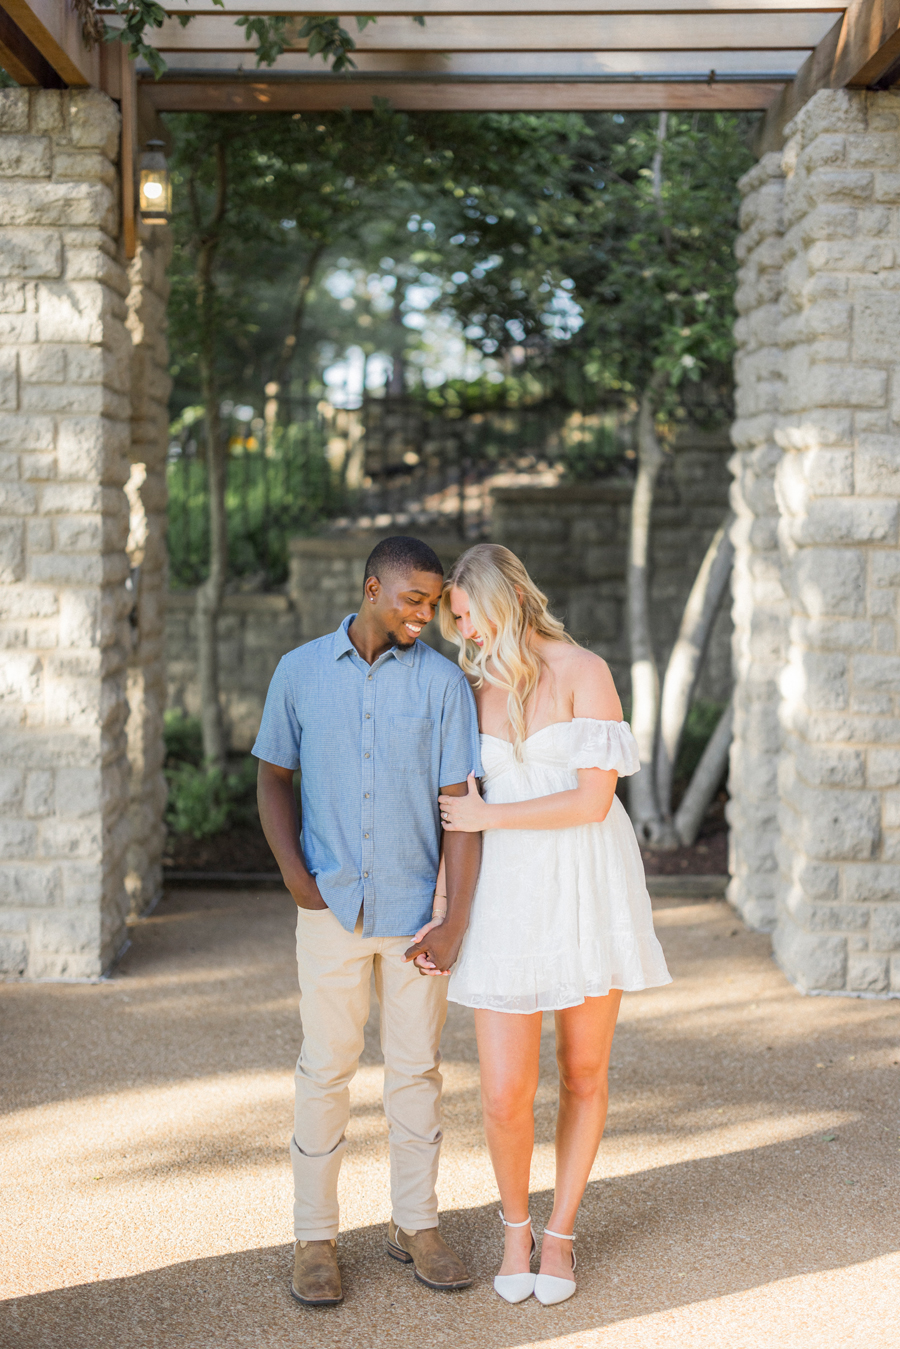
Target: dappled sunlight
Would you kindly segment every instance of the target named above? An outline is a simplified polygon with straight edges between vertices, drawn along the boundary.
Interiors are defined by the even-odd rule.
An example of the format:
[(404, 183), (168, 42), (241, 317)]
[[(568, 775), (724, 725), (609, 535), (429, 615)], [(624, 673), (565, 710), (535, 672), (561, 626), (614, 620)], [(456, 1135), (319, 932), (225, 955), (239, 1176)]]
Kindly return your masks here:
[[(444, 1041), (444, 1137), (439, 1187), (443, 1227), (474, 1269), (475, 1287), (452, 1301), (456, 1349), (524, 1349), (525, 1345), (721, 1346), (702, 1337), (720, 1316), (740, 1328), (748, 1315), (797, 1295), (816, 1307), (820, 1283), (900, 1249), (900, 1223), (893, 1200), (899, 1143), (893, 1107), (900, 1078), (895, 1009), (888, 1004), (800, 998), (770, 960), (764, 939), (744, 931), (724, 904), (679, 904), (662, 909), (659, 930), (676, 981), (667, 989), (625, 997), (611, 1057), (609, 1121), (579, 1216), (579, 1294), (566, 1310), (499, 1306), (490, 1286), (500, 1246), (496, 1188), (484, 1140), (472, 1014), (451, 1005)], [(0, 1229), (16, 1257), (0, 1269), (4, 1296), (17, 1296), (16, 1349), (100, 1349), (120, 1343), (123, 1325), (134, 1349), (184, 1343), (192, 1349), (293, 1348), (307, 1325), (284, 1291), (290, 1241), (292, 1076), (301, 1037), (293, 956), (293, 916), (280, 895), (206, 895), (169, 897), (157, 923), (136, 928), (134, 946), (114, 979), (94, 987), (4, 987), (21, 1032), (11, 1047), (19, 1090), (1, 1118), (5, 1190)], [(388, 1327), (401, 1349), (445, 1344), (446, 1318), (406, 1272), (386, 1262), (380, 1246), (391, 1206), (377, 1005), (373, 1005), (361, 1067), (350, 1087), (350, 1121), (340, 1191), (347, 1302), (317, 1325), (317, 1349), (369, 1345), (372, 1325)], [(539, 1229), (551, 1214), (557, 1089), (552, 1017), (544, 1018), (531, 1208)]]
[[(590, 1349), (658, 1349), (690, 1345), (690, 1349), (721, 1349), (725, 1346), (752, 1345), (756, 1349), (797, 1349), (797, 1345), (827, 1345), (832, 1349), (856, 1349), (863, 1344), (872, 1349), (893, 1349), (900, 1336), (896, 1291), (900, 1281), (900, 1254), (891, 1254), (844, 1268), (780, 1279), (737, 1293), (698, 1301), (645, 1316), (630, 1318), (591, 1331)], [(540, 1340), (540, 1349), (585, 1349), (586, 1342), (583, 1332)]]

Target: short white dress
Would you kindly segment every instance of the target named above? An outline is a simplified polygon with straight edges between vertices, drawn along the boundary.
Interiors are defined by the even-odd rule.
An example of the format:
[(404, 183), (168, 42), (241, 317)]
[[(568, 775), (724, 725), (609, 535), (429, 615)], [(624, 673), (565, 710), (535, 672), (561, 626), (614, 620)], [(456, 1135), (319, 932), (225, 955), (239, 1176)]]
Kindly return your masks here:
[[(564, 1009), (616, 989), (635, 991), (672, 982), (655, 932), (641, 857), (631, 820), (616, 796), (605, 821), (556, 830), (491, 830), (484, 833), (482, 862), (468, 929), (448, 985), (448, 998), (465, 1006), (521, 1014)], [(601, 768), (629, 776), (639, 770), (638, 748), (627, 723), (580, 718), (546, 726), (526, 739), (520, 763), (510, 742), (482, 733), (483, 799), (492, 804), (520, 801), (576, 788), (578, 769)]]

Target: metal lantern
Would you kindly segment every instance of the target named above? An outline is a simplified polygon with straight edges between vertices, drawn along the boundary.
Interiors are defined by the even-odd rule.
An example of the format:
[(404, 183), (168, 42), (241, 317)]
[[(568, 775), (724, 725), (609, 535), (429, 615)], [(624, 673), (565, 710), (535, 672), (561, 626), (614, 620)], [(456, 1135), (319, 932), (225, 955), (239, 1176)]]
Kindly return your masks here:
[(141, 218), (147, 224), (166, 224), (171, 216), (172, 198), (171, 179), (164, 151), (164, 142), (160, 140), (149, 140), (139, 160), (139, 207)]

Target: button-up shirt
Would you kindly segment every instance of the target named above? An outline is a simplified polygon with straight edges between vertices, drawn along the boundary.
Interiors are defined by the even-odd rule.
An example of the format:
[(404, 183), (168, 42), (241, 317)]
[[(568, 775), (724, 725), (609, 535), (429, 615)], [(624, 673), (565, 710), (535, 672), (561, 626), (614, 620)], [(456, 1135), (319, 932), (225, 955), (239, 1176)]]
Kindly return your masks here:
[(440, 826), (438, 796), (441, 787), (463, 782), (471, 771), (481, 775), (477, 714), (470, 685), (456, 666), (419, 640), (408, 650), (392, 648), (368, 666), (348, 636), (351, 614), (336, 632), (306, 644), (282, 657), (271, 682), (253, 755), (270, 763), (301, 772), (302, 850), (324, 900), (347, 931), (353, 930), (362, 908), (364, 937), (412, 935), (430, 916), (439, 860)]

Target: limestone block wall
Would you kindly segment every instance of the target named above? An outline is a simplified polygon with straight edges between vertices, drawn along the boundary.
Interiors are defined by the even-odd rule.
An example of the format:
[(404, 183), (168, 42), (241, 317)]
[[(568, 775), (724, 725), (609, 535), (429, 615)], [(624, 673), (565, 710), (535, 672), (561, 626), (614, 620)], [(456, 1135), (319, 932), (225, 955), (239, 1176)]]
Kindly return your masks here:
[(900, 492), (900, 97), (892, 93), (819, 92), (791, 125), (785, 153), (785, 235), (781, 337), (786, 373), (778, 438), (784, 452), (777, 474), (784, 581), (790, 608), (789, 647), (781, 682), (784, 743), (780, 766), (780, 906), (775, 950), (784, 968), (802, 987), (875, 993), (900, 989), (900, 654), (897, 643), (898, 499)]
[(815, 95), (788, 128), (784, 155), (767, 157), (744, 179), (738, 328), (738, 419), (734, 429), (737, 564), (734, 583), (736, 734), (732, 756), (733, 902), (754, 924), (775, 925), (774, 951), (785, 972), (803, 989), (876, 995), (900, 992), (900, 658), (897, 642), (897, 588), (900, 582), (900, 97), (892, 92), (823, 91)]
[(131, 341), (126, 328), (128, 279), (119, 254), (116, 172), (120, 118), (112, 101), (96, 91), (0, 91), (0, 639), (3, 649), (0, 683), (0, 973), (36, 977), (88, 977), (100, 974), (124, 941), (127, 904), (123, 882), (128, 833), (128, 787), (126, 674), (129, 644), (125, 546), (130, 523), (124, 487), (129, 475)]
[(732, 533), (735, 550), (733, 577), (733, 662), (735, 679), (734, 726), (729, 782), (730, 863), (729, 899), (752, 928), (771, 931), (776, 922), (778, 818), (777, 773), (781, 739), (778, 682), (785, 659), (787, 636), (787, 601), (782, 583), (778, 536), (779, 511), (775, 491), (775, 474), (782, 452), (775, 438), (784, 380), (780, 342), (784, 179), (781, 153), (767, 154), (742, 180), (741, 234), (737, 250), (740, 267), (736, 297), (736, 420), (731, 434), (736, 451), (730, 465), (734, 478), (730, 497), (737, 518)]
[(167, 789), (163, 773), (163, 717), (166, 704), (165, 637), (165, 604), (168, 586), (166, 535), (166, 459), (168, 443), (168, 398), (171, 386), (166, 340), (167, 268), (171, 254), (171, 235), (166, 227), (141, 225), (137, 254), (129, 265), (126, 327), (131, 340), (131, 417), (130, 474), (126, 489), (131, 517), (127, 550), (131, 573), (130, 648), (127, 675), (128, 714), (127, 732), (130, 767), (130, 830), (125, 881), (132, 915), (140, 913), (158, 900), (162, 891), (162, 854), (165, 843), (164, 813)]

